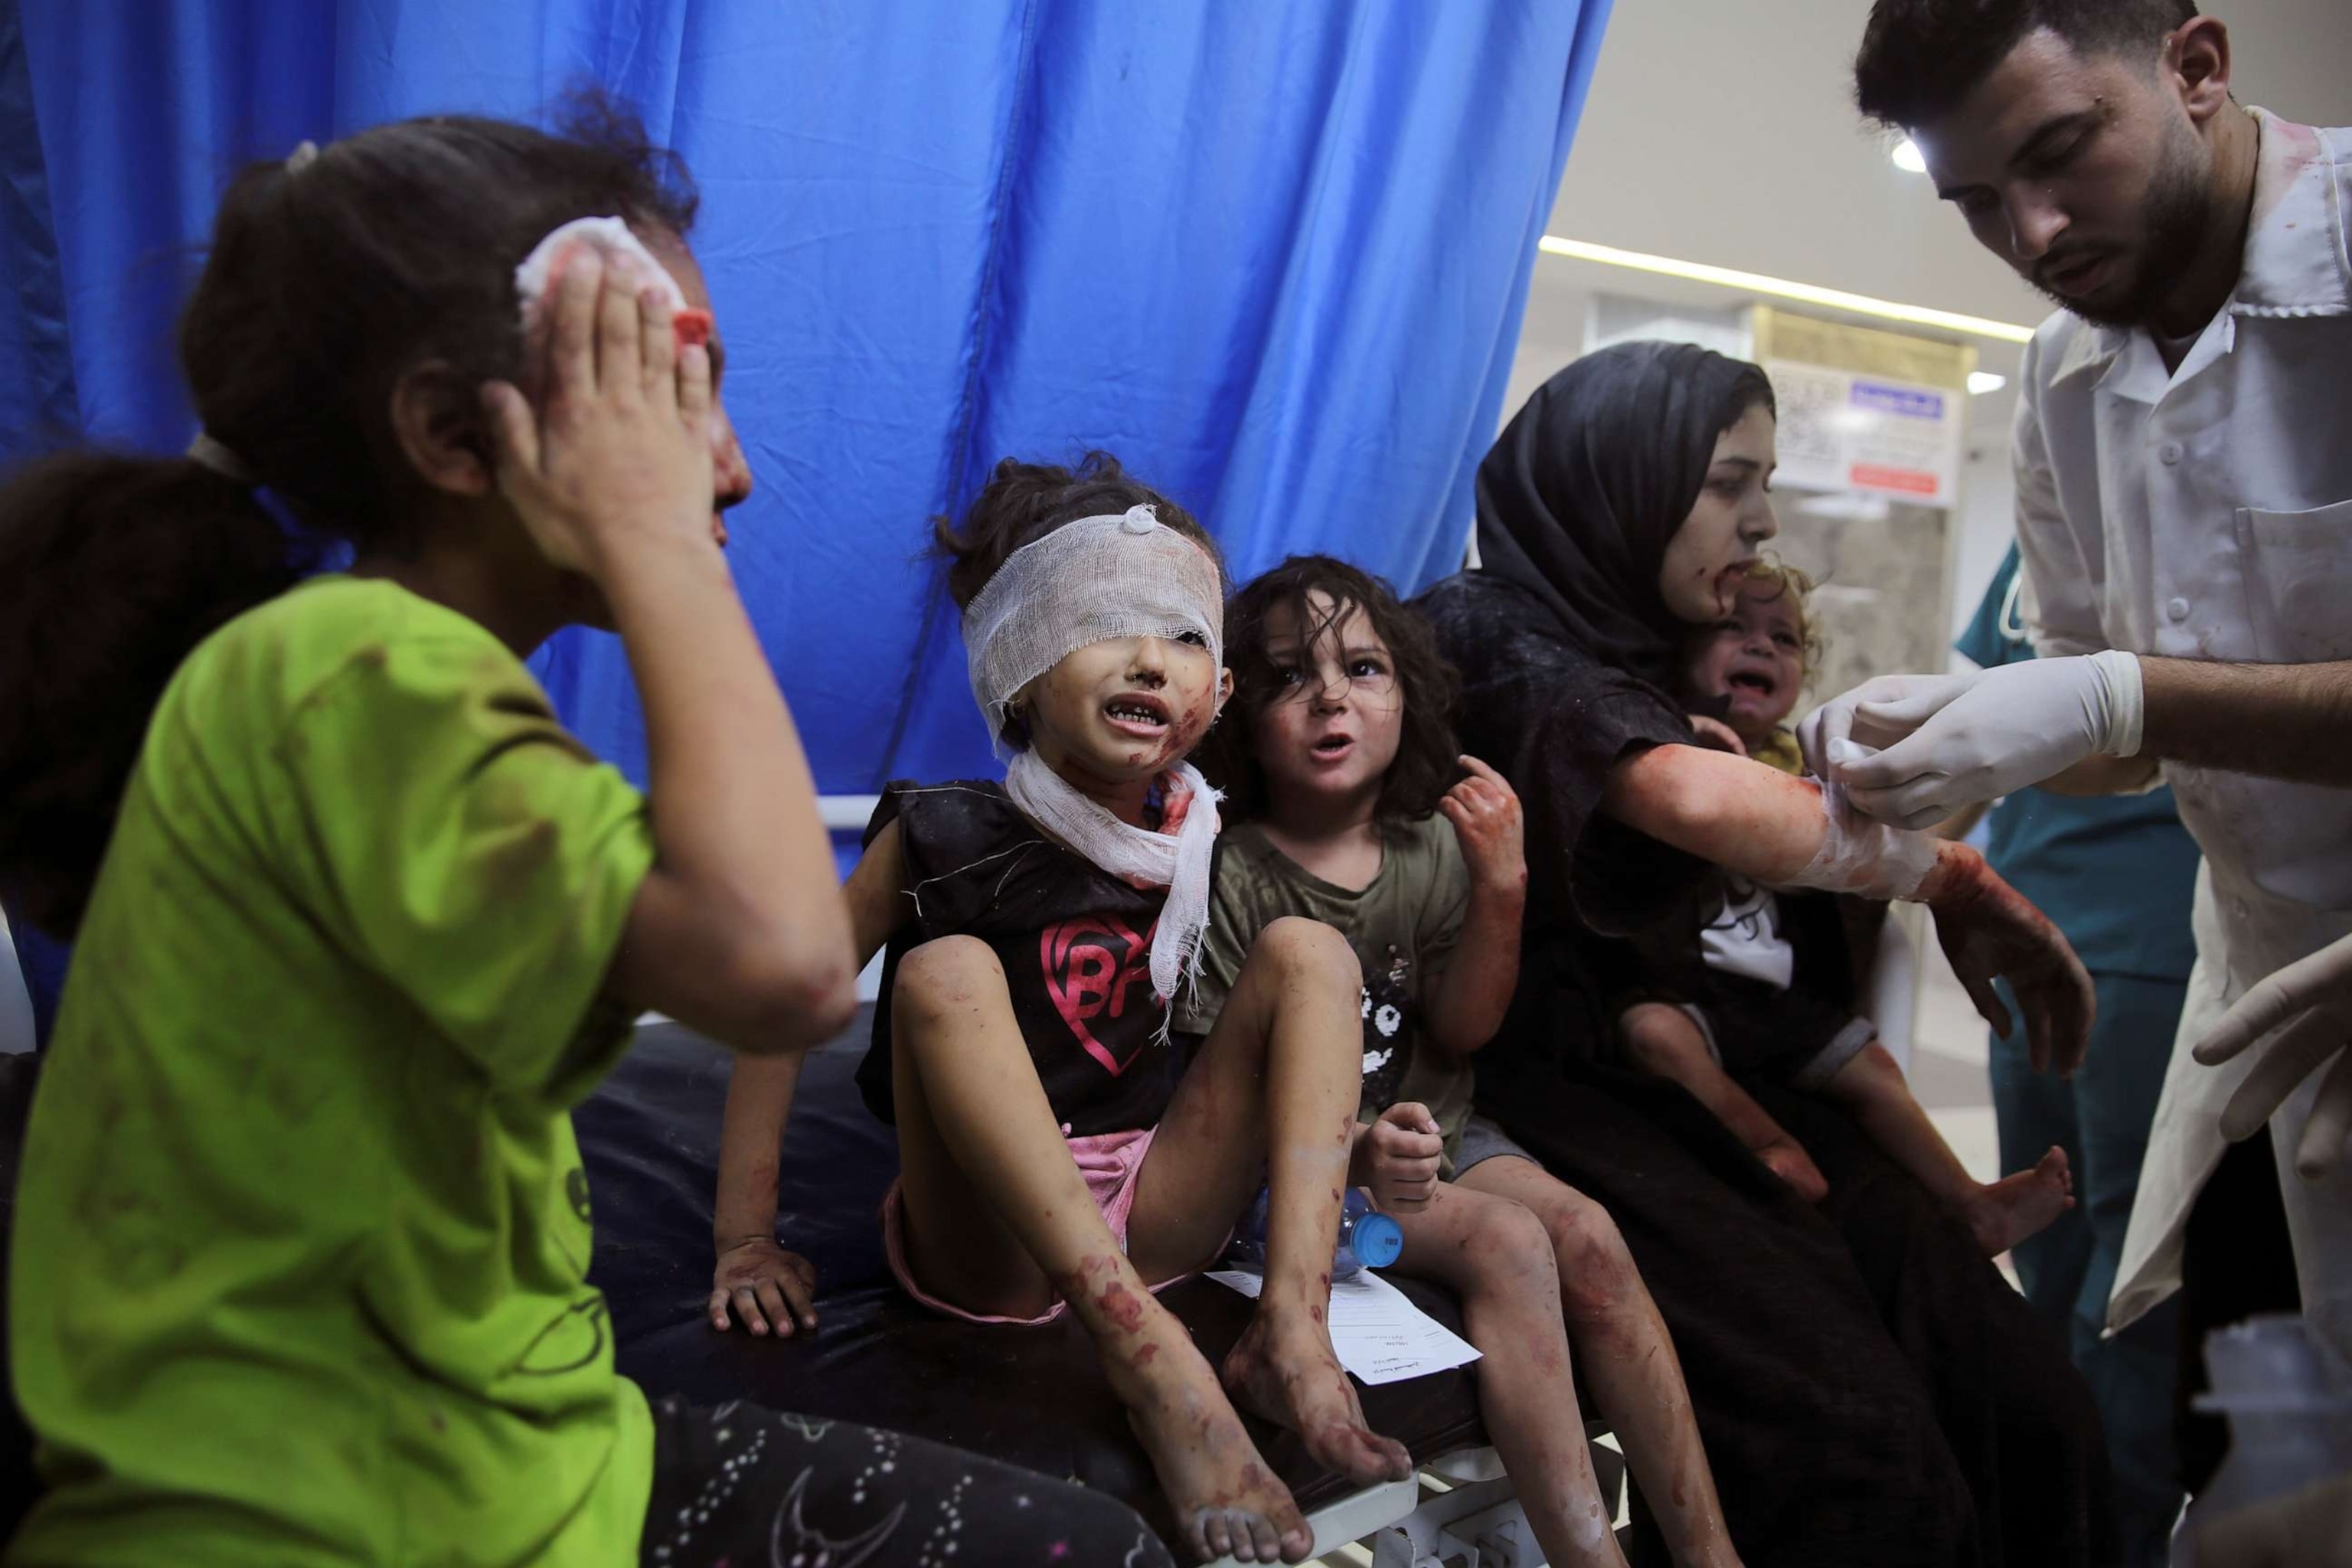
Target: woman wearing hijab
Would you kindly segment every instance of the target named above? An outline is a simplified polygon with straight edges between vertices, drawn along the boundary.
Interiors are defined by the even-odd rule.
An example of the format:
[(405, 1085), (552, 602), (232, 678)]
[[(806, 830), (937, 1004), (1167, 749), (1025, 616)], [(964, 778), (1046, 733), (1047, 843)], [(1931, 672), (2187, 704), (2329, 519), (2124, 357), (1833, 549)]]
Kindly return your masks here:
[(1479, 1106), (1549, 1171), (1600, 1200), (1619, 1224), (1679, 1346), (1729, 1525), (1748, 1561), (1885, 1565), (2099, 1564), (2113, 1555), (2105, 1458), (2095, 1411), (2081, 1378), (1960, 1226), (1824, 1102), (1766, 1089), (1759, 1096), (1813, 1155), (1831, 1186), (1820, 1205), (1806, 1205), (1677, 1086), (1601, 1065), (1632, 937), (1678, 918), (1717, 866), (1762, 883), (1916, 899), (1937, 910), (1939, 934), (1979, 1007), (1998, 1009), (1990, 980), (2009, 979), (2039, 1062), (2073, 1067), (2089, 1026), (2089, 983), (2063, 940), (1970, 851), (1862, 823), (1811, 784), (1697, 743), (1686, 710), (1666, 695), (1675, 656), (1691, 628), (1726, 615), (1759, 546), (1772, 535), (1773, 400), (1761, 370), (1694, 347), (1643, 342), (1591, 354), (1552, 378), (1512, 420), (1477, 473), (1479, 568), (1436, 585), (1418, 602), (1464, 679), (1461, 738), (1472, 753), (1496, 760), (1527, 805), (1529, 885), (1524, 958), (1509, 1025), (1480, 1058)]

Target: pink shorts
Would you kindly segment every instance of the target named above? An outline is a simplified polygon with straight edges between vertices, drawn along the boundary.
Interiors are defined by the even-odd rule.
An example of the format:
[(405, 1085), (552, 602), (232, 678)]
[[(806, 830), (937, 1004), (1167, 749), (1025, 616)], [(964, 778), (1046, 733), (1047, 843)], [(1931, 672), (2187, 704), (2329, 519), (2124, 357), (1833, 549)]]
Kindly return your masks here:
[[(1153, 1141), (1156, 1128), (1066, 1138), (1066, 1145), (1107, 1226), (1122, 1253), (1127, 1250), (1129, 1224), (1139, 1174)], [(932, 1296), (917, 1282), (907, 1261), (903, 1235), (902, 1200), (898, 1184), (895, 1180), (882, 1202), (881, 1215), (887, 1264), (898, 1283), (916, 1301), (937, 1312), (974, 1322), (1031, 1326), (1052, 1322), (1066, 1310), (1066, 1302), (1057, 1299), (1048, 1311), (1034, 1319), (975, 1313)], [(1155, 1293), (1179, 1281), (1171, 1279), (1151, 1287)]]

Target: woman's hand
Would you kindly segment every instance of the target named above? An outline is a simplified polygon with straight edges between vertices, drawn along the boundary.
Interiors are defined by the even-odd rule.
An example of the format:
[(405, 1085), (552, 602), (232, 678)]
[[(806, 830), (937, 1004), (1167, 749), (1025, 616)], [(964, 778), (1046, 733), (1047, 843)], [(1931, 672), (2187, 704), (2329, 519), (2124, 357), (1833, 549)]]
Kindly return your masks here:
[(536, 408), (510, 383), (488, 382), (481, 391), (498, 452), (498, 482), (543, 554), (554, 564), (601, 580), (634, 551), (715, 547), (713, 462), (709, 428), (712, 393), (709, 353), (700, 345), (677, 346), (671, 303), (656, 289), (635, 290), (610, 272), (594, 248), (582, 244), (566, 255), (555, 290)]
[(1436, 1194), (1444, 1144), (1438, 1126), (1424, 1105), (1402, 1101), (1389, 1107), (1356, 1141), (1349, 1175), (1350, 1184), (1370, 1188), (1375, 1205), (1383, 1212), (1411, 1212), (1423, 1207)]
[(2067, 1078), (2081, 1065), (2096, 1008), (2092, 983), (2070, 944), (2044, 915), (1990, 868), (1979, 855), (1961, 844), (1940, 844), (1936, 863), (1919, 892), (1934, 914), (1939, 942), (1979, 1011), (1998, 1035), (2011, 1032), (2010, 1014), (1993, 988), (1994, 978), (2007, 979), (2019, 1002), (2032, 1063), (2037, 1072), (2054, 1067)]
[(1507, 779), (1480, 760), (1465, 755), (1457, 760), (1471, 775), (1454, 785), (1439, 802), (1439, 808), (1454, 826), (1475, 889), (1524, 897), (1527, 877), (1524, 849), (1524, 822), (1521, 803)]
[(753, 1336), (792, 1337), (796, 1327), (813, 1331), (818, 1322), (813, 1307), (816, 1272), (806, 1259), (783, 1248), (771, 1237), (751, 1237), (735, 1244), (719, 1256), (708, 1308), (713, 1328), (725, 1331), (730, 1326), (730, 1305)]

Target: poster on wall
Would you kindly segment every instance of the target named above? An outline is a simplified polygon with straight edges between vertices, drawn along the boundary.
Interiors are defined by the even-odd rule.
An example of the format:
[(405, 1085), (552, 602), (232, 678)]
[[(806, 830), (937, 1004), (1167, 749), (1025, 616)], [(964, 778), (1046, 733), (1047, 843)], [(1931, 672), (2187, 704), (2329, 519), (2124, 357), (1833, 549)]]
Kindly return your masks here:
[(1955, 502), (1961, 460), (1965, 395), (1958, 391), (1787, 360), (1764, 361), (1779, 407), (1777, 482), (1801, 489), (1883, 495), (1926, 506), (1949, 509)]

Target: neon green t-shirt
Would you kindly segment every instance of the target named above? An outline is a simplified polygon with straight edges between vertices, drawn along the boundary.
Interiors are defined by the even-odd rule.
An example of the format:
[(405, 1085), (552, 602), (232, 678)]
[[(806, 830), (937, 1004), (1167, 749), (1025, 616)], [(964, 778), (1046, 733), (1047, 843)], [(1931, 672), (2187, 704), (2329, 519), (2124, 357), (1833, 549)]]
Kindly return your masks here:
[(176, 674), (154, 717), (83, 926), (26, 1140), (8, 1300), (13, 1370), (51, 1489), (8, 1551), (10, 1564), (631, 1564), (651, 1485), (651, 1423), (641, 1394), (615, 1374), (605, 1303), (588, 1284), (589, 1200), (568, 1111), (625, 1047), (629, 1021), (597, 1004), (601, 983), (654, 851), (643, 797), (562, 730), (530, 672), (479, 625), (386, 583), (326, 577), (244, 616), (205, 642)]

